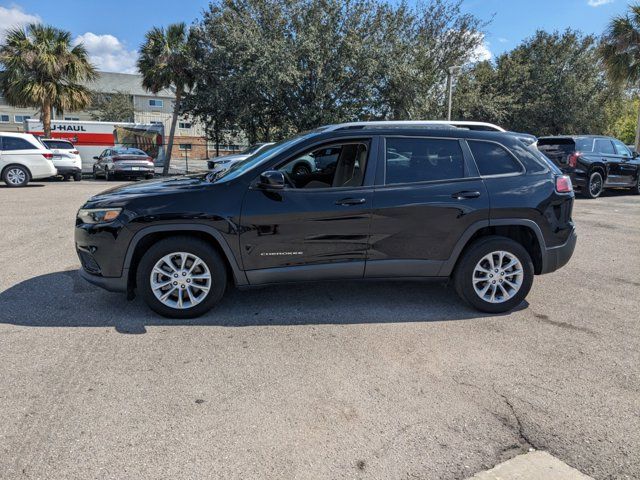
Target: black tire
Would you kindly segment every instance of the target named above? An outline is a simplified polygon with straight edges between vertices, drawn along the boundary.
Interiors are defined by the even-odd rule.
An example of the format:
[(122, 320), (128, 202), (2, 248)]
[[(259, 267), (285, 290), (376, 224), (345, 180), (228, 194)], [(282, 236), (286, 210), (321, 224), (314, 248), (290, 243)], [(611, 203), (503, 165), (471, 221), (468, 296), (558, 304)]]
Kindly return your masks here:
[(152, 174), (147, 174), (149, 175), (145, 175), (145, 179), (148, 180), (153, 179), (154, 177), (154, 175)]
[(105, 179), (106, 181), (110, 181), (114, 180), (114, 175), (111, 173), (109, 171), (106, 167), (104, 171)]
[(75, 182), (81, 181), (82, 179), (82, 174), (80, 173), (75, 173), (73, 177)]
[(2, 175), (2, 179), (8, 187), (13, 188), (17, 188), (26, 186), (29, 182), (31, 178), (28, 169), (20, 165), (9, 165), (3, 170)]
[(640, 195), (640, 171), (639, 171), (635, 186), (630, 189), (631, 193), (635, 195)]
[(93, 165), (92, 177), (95, 181), (96, 180), (98, 179), (97, 170), (96, 172), (96, 167), (94, 166)]
[[(489, 313), (501, 313), (509, 311), (518, 306), (525, 298), (529, 292), (533, 283), (534, 269), (530, 255), (522, 245), (509, 238), (498, 236), (489, 236), (478, 239), (468, 246), (459, 260), (454, 275), (454, 284), (456, 291), (461, 298), (478, 310)], [(486, 256), (497, 251), (504, 251), (515, 257), (520, 263), (522, 267), (522, 280), (519, 290), (509, 299), (499, 303), (493, 303), (482, 298), (475, 290), (474, 285), (475, 271), (476, 265)], [(498, 273), (490, 273), (500, 279), (506, 279)], [(483, 288), (483, 284), (479, 284), (479, 288)], [(491, 280), (493, 284), (497, 280)], [(503, 282), (498, 280), (501, 285)]]
[(601, 172), (597, 170), (590, 173), (588, 181), (583, 193), (586, 198), (593, 199), (597, 198), (601, 195), (604, 188), (604, 180)]
[(70, 180), (71, 177), (68, 175), (63, 175), (62, 180), (65, 182), (71, 181)]
[[(140, 262), (136, 273), (137, 289), (139, 294), (152, 310), (164, 317), (184, 319), (193, 318), (203, 315), (219, 302), (225, 292), (227, 281), (226, 265), (216, 250), (205, 241), (193, 237), (177, 236), (164, 239), (156, 243), (145, 253)], [(211, 286), (205, 298), (192, 307), (183, 309), (173, 308), (161, 302), (152, 291), (151, 284), (151, 274), (155, 264), (165, 256), (175, 252), (184, 252), (192, 254), (200, 258), (206, 265), (211, 276)]]

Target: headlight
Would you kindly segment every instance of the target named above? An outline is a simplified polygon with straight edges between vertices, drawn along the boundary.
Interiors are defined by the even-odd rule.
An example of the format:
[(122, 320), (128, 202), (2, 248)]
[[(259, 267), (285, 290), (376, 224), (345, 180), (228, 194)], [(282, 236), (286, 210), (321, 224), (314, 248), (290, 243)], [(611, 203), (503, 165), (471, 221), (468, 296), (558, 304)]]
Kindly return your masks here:
[(107, 208), (103, 209), (79, 209), (77, 216), (83, 223), (90, 224), (108, 223), (114, 220), (118, 217), (122, 210), (122, 208)]

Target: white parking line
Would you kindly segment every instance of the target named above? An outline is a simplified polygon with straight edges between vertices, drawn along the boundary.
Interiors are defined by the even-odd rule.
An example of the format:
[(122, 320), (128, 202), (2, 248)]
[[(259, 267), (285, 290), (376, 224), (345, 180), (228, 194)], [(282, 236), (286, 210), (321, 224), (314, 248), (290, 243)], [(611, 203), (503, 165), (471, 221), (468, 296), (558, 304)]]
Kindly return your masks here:
[(546, 452), (540, 451), (533, 451), (516, 457), (500, 464), (489, 470), (478, 473), (468, 480), (593, 480), (592, 478), (584, 474), (573, 468)]

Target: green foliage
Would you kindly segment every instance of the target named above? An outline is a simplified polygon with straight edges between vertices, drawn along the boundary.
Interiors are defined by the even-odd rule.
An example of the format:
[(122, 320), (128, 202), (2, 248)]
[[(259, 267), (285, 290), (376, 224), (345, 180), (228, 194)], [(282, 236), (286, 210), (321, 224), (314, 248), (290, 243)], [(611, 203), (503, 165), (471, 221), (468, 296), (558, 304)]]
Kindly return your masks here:
[(494, 64), (484, 63), (478, 64), (462, 77), (455, 92), (454, 102), (456, 118), (491, 121), (512, 130), (544, 135), (589, 133), (596, 134), (604, 132), (609, 122), (606, 106), (620, 97), (620, 91), (604, 75), (596, 41), (593, 36), (584, 36), (575, 31), (568, 30), (562, 33), (550, 33), (539, 31), (513, 50), (500, 56)]
[(134, 118), (134, 108), (132, 96), (124, 92), (117, 92), (113, 94), (108, 94), (94, 93), (92, 97), (91, 114), (92, 119), (98, 121), (123, 122), (133, 122)]
[(405, 119), (444, 116), (446, 68), (468, 61), (482, 41), (481, 24), (475, 17), (460, 13), (460, 1), (436, 0), (411, 7), (404, 3), (393, 5), (380, 0), (218, 0), (211, 4), (194, 31), (197, 83), (185, 102), (185, 107), (208, 125), (210, 133), (217, 129), (241, 129), (252, 140), (270, 140), (325, 124), (362, 119)]
[(152, 28), (145, 36), (145, 41), (141, 47), (137, 66), (143, 77), (142, 83), (145, 88), (154, 93), (158, 93), (162, 89), (174, 88), (175, 92), (175, 102), (172, 122), (163, 171), (164, 175), (168, 174), (173, 145), (176, 125), (181, 106), (181, 102), (185, 91), (193, 87), (194, 81), (195, 60), (193, 52), (194, 47), (191, 32), (184, 22), (169, 25), (166, 29), (157, 27)]
[(50, 123), (52, 107), (59, 112), (70, 110), (80, 110), (90, 104), (91, 94), (81, 83), (95, 78), (95, 68), (89, 61), (87, 52), (82, 44), (72, 46), (70, 33), (53, 27), (40, 24), (31, 24), (23, 28), (15, 28), (8, 31), (5, 42), (0, 47), (0, 62), (4, 70), (0, 82), (2, 94), (9, 104), (21, 107), (35, 107), (40, 109), (46, 137), (50, 135)]
[(636, 131), (638, 120), (638, 113), (640, 109), (640, 99), (625, 98), (611, 109), (609, 115), (612, 120), (605, 133), (619, 139), (628, 145), (635, 144)]

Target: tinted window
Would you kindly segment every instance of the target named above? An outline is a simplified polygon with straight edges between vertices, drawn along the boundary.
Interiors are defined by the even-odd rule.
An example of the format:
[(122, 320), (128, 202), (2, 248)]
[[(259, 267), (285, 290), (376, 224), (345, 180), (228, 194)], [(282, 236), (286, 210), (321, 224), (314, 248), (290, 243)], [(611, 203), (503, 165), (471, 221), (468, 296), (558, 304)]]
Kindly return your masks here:
[(630, 150), (621, 141), (613, 139), (613, 143), (615, 148), (616, 153), (619, 155), (626, 157), (630, 157), (632, 156)]
[(54, 149), (63, 149), (70, 150), (74, 149), (74, 146), (69, 142), (61, 141), (45, 140), (43, 142), (47, 148)]
[(594, 151), (598, 153), (607, 154), (615, 154), (612, 142), (607, 139), (596, 139), (594, 143)]
[(113, 150), (114, 154), (118, 154), (137, 155), (144, 155), (146, 156), (147, 154), (141, 150), (133, 148), (120, 148)]
[(386, 184), (409, 183), (464, 178), (464, 157), (458, 140), (416, 138), (386, 138)]
[(522, 167), (515, 159), (512, 154), (508, 152), (505, 148), (495, 143), (476, 141), (468, 141), (469, 145), (481, 175), (485, 176), (517, 173), (522, 171)]
[(38, 148), (22, 138), (5, 136), (2, 140), (2, 150), (6, 151), (17, 150), (37, 150)]
[(285, 174), (290, 187), (301, 188), (358, 187), (363, 184), (368, 152), (368, 143), (355, 142), (346, 144), (318, 148), (304, 153), (286, 161), (278, 170)]
[(593, 138), (586, 138), (582, 137), (575, 140), (576, 150), (577, 151), (585, 153), (592, 152), (594, 151), (594, 142)]

